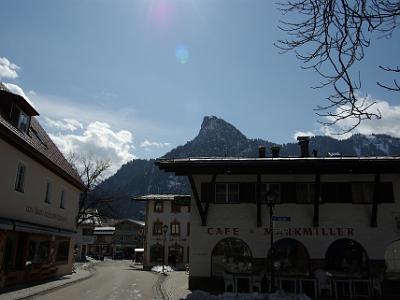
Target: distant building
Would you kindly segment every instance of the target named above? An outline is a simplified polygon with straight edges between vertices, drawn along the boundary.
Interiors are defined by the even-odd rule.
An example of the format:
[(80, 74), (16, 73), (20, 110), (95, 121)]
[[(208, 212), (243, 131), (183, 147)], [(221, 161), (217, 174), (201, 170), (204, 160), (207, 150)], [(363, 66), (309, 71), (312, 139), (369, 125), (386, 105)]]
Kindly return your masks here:
[(135, 220), (127, 219), (122, 219), (120, 220), (115, 220), (115, 231), (113, 237), (112, 245), (111, 245), (114, 258), (118, 258), (133, 259), (135, 254), (135, 248), (143, 248), (143, 242), (145, 222)]
[[(318, 295), (337, 297), (369, 297), (373, 294), (385, 293), (390, 287), (390, 280), (400, 273), (400, 157), (308, 157), (307, 145), (301, 139), (302, 157), (282, 158), (276, 152), (273, 157), (265, 157), (265, 149), (261, 149), (259, 158), (194, 158), (158, 160), (159, 169), (189, 178), (192, 190), (191, 202), (193, 209), (191, 220), (189, 289), (235, 290), (244, 292), (259, 290), (265, 285), (293, 292), (305, 292), (314, 298)], [(329, 274), (331, 280), (323, 282), (318, 274)], [(154, 212), (154, 205), (148, 205), (148, 211)], [(153, 212), (148, 224), (155, 221)]]
[(89, 254), (89, 249), (91, 245), (95, 244), (96, 238), (94, 234), (94, 228), (101, 226), (102, 223), (100, 218), (96, 209), (93, 210), (86, 213), (78, 223), (77, 231), (76, 233), (75, 240), (77, 251), (77, 260), (84, 261)]
[(0, 83), (0, 163), (1, 167), (0, 176), (0, 287), (7, 286), (26, 281), (33, 281), (55, 276), (71, 273), (73, 260), (74, 246), (73, 239), (80, 195), (84, 191), (85, 187), (78, 174), (67, 161), (37, 121), (38, 112), (26, 99), (9, 91), (6, 86)]
[(189, 246), (190, 226), (190, 195), (163, 195), (157, 194), (155, 195), (148, 195), (132, 198), (137, 201), (146, 201), (145, 235), (143, 268), (149, 269), (153, 266), (162, 264), (165, 257), (165, 263), (182, 270), (189, 261), (189, 256), (190, 250)]

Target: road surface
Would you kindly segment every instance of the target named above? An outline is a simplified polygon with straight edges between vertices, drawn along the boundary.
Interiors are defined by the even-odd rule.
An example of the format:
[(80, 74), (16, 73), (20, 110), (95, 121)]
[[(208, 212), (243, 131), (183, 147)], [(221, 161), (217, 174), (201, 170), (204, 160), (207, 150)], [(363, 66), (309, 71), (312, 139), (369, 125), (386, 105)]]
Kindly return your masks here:
[(87, 279), (50, 292), (43, 295), (38, 295), (30, 299), (51, 300), (103, 300), (115, 300), (119, 299), (130, 300), (149, 300), (154, 299), (161, 300), (162, 296), (156, 287), (156, 283), (158, 278), (157, 274), (145, 271), (131, 267), (131, 261), (123, 260), (107, 260), (96, 265), (96, 271), (94, 275)]

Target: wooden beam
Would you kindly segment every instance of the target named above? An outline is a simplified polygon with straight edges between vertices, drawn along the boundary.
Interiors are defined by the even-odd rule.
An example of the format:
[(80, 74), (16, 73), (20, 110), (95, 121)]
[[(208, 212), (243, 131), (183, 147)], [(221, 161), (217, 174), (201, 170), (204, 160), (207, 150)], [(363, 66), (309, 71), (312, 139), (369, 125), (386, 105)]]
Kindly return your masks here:
[(261, 201), (262, 203), (261, 194), (261, 174), (257, 174), (256, 193), (256, 197), (257, 215), (257, 227), (261, 227), (262, 226), (261, 211)]
[(188, 176), (192, 191), (193, 195), (195, 199), (196, 205), (200, 215), (202, 223), (202, 226), (206, 226), (207, 222), (206, 221), (206, 215), (202, 205), (201, 202), (192, 174), (188, 175)]
[(320, 175), (318, 172), (315, 176), (315, 183), (314, 202), (314, 207), (313, 222), (313, 226), (315, 227), (319, 227), (319, 211), (320, 193), (321, 188), (320, 179)]
[[(207, 197), (207, 200), (204, 211), (205, 215), (205, 218), (207, 222), (208, 211), (210, 203), (209, 199)], [(214, 174), (212, 178), (212, 181), (211, 182), (213, 187), (214, 195), (215, 197), (215, 186), (217, 174)]]
[(379, 198), (380, 178), (380, 174), (375, 174), (374, 184), (373, 201), (371, 215), (370, 227), (376, 227), (378, 226), (377, 222), (378, 208)]

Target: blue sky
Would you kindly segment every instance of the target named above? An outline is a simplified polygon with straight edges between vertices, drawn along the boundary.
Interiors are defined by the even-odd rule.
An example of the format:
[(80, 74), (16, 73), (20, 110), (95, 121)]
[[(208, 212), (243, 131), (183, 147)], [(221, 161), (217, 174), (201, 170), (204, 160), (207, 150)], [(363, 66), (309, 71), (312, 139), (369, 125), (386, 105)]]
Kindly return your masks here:
[[(329, 89), (315, 91), (309, 88), (321, 79), (311, 71), (301, 70), (299, 61), (291, 54), (282, 55), (272, 44), (277, 40), (286, 36), (276, 27), (282, 17), (273, 1), (255, 0), (97, 0), (41, 1), (3, 0), (0, 15), (0, 79), (21, 88), (41, 113), (41, 122), (64, 151), (91, 151), (101, 156), (110, 156), (116, 167), (134, 157), (144, 158), (157, 157), (169, 150), (192, 139), (197, 133), (204, 115), (215, 115), (233, 124), (249, 137), (258, 137), (279, 143), (292, 142), (294, 134), (299, 131), (320, 134), (328, 133), (318, 124), (313, 109), (330, 93)], [(358, 66), (363, 78), (362, 92), (378, 101), (386, 119), (382, 123), (370, 122), (357, 130), (363, 133), (388, 133), (396, 135), (399, 131), (400, 103), (399, 94), (386, 92), (376, 86), (376, 80), (391, 80), (376, 66), (397, 63), (400, 50), (399, 35), (397, 31), (391, 40), (374, 38), (366, 54), (368, 58)], [(15, 72), (17, 76), (10, 75), (10, 70)]]

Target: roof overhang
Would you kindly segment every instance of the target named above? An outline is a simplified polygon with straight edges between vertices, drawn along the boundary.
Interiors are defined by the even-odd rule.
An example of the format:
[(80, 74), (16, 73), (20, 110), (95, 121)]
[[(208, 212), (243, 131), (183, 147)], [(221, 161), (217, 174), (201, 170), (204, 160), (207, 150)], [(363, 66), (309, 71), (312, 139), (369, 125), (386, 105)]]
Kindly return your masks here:
[(194, 174), (313, 174), (317, 173), (324, 174), (364, 174), (387, 173), (400, 173), (400, 157), (394, 156), (386, 157), (331, 157), (286, 158), (197, 158), (175, 159), (160, 159), (154, 163), (162, 170), (175, 173), (175, 175), (182, 176)]

